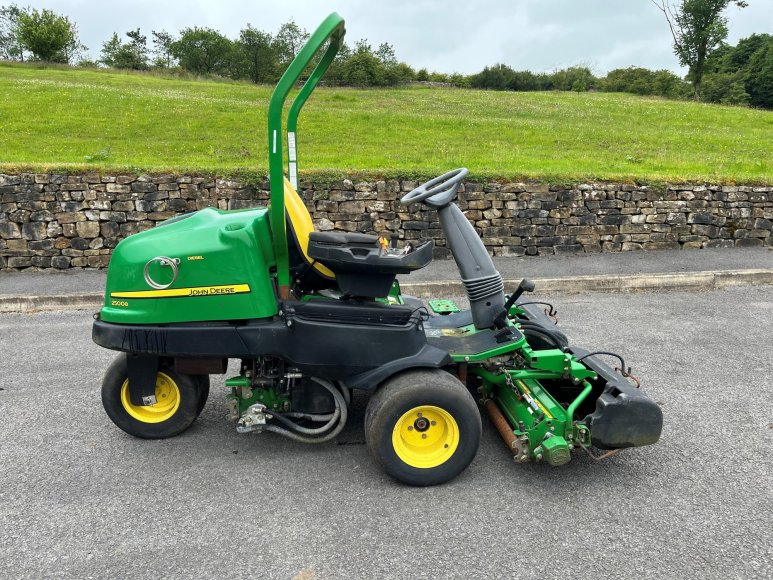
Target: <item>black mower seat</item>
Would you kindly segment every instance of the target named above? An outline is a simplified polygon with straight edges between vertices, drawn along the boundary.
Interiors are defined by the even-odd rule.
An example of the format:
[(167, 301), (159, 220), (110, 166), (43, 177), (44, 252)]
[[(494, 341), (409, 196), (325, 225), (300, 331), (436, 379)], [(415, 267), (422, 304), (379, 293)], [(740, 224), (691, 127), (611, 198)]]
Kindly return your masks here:
[(378, 237), (374, 235), (360, 233), (338, 232), (319, 232), (315, 231), (309, 233), (309, 240), (327, 244), (340, 245), (359, 246), (359, 245), (371, 248), (378, 247)]
[(403, 274), (422, 268), (432, 261), (433, 240), (425, 241), (409, 254), (398, 253), (394, 254), (383, 252), (376, 236), (357, 233), (331, 232), (310, 232), (307, 252), (309, 257), (323, 264), (336, 273), (387, 274)]
[(312, 232), (309, 237), (308, 256), (334, 272), (340, 289), (347, 295), (361, 297), (387, 297), (397, 274), (406, 273), (426, 266), (432, 259), (433, 241), (427, 241), (408, 254), (386, 252), (379, 246), (377, 237), (354, 233)]
[(284, 179), (284, 189), (290, 270), (295, 284), (305, 292), (326, 289), (338, 289), (348, 296), (375, 298), (386, 297), (391, 289), (396, 275), (424, 267), (431, 262), (434, 244), (431, 240), (422, 244), (409, 254), (383, 252), (377, 236), (355, 232), (315, 232), (311, 217), (304, 203), (289, 181)]

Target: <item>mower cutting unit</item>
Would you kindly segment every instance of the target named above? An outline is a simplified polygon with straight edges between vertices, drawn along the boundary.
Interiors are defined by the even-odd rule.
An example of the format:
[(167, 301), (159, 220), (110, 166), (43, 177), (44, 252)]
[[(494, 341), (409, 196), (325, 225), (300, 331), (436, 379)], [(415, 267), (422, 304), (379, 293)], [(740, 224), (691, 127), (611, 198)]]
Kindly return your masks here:
[[(596, 458), (622, 448), (652, 444), (658, 440), (663, 419), (659, 407), (630, 380), (623, 361), (616, 370), (601, 361), (601, 355), (572, 346), (551, 320), (553, 308), (524, 298), (534, 285), (525, 279), (511, 295), (505, 296), (502, 280), (480, 238), (454, 201), (467, 169), (456, 169), (418, 187), (400, 199), (406, 205), (423, 203), (436, 210), (471, 306), (463, 311), (449, 300), (430, 300), (428, 308), (418, 299), (402, 295), (395, 276), (425, 267), (432, 259), (433, 241), (398, 249), (398, 242), (360, 233), (315, 232), (307, 209), (297, 192), (297, 120), (300, 110), (337, 53), (344, 36), (344, 20), (334, 12), (321, 24), (282, 76), (271, 98), (268, 115), (271, 207), (234, 211), (207, 209), (173, 218), (121, 242), (112, 254), (104, 303), (93, 326), (93, 339), (100, 346), (122, 352), (106, 373), (101, 394), (107, 414), (122, 430), (144, 439), (175, 436), (189, 427), (202, 410), (209, 392), (209, 375), (226, 373), (228, 358), (241, 360), (239, 375), (225, 380), (230, 415), (240, 433), (270, 431), (307, 444), (331, 441), (346, 424), (353, 389), (372, 392), (365, 416), (365, 437), (372, 455), (389, 475), (411, 485), (431, 485), (447, 481), (463, 471), (477, 453), (481, 432), (480, 406), (485, 409), (516, 460), (566, 464), (574, 451), (586, 451)], [(322, 54), (291, 104), (283, 131), (284, 101), (320, 50)], [(283, 175), (286, 145), (289, 180)]]

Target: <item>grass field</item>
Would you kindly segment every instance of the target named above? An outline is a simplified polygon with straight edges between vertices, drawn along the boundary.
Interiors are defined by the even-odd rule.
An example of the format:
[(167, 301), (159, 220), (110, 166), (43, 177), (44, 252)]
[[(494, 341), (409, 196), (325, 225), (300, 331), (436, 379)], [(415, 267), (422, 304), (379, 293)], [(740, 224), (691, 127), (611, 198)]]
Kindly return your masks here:
[[(607, 179), (649, 181), (699, 180), (752, 183), (773, 181), (773, 112), (600, 93), (517, 93), (413, 87), (387, 90), (318, 89), (307, 104), (299, 122), (300, 168), (307, 173), (404, 176), (430, 176), (458, 166), (468, 166), (473, 177), (536, 178), (555, 180)], [(0, 170), (76, 169), (213, 172), (224, 175), (265, 172), (267, 165), (266, 107), (272, 88), (231, 82), (189, 81), (147, 75), (0, 64)]]

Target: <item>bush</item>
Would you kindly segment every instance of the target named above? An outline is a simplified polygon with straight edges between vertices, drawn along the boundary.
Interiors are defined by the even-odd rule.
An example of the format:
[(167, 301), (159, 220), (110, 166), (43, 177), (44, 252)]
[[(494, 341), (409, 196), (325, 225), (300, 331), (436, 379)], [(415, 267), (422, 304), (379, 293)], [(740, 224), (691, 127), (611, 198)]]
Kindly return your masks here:
[(556, 71), (550, 76), (553, 90), (566, 91), (588, 90), (596, 85), (597, 80), (587, 67), (571, 67), (569, 68)]
[(586, 91), (595, 87), (597, 80), (587, 67), (572, 67), (556, 71), (552, 74), (536, 73), (529, 71), (516, 71), (504, 64), (498, 64), (491, 67), (485, 67), (481, 72), (468, 77), (468, 85), (473, 87), (497, 90), (530, 91), (558, 90), (565, 91)]
[(171, 44), (170, 49), (171, 53), (179, 62), (183, 69), (196, 74), (215, 74), (226, 76), (230, 73), (234, 59), (234, 49), (233, 42), (215, 30), (207, 28), (185, 28), (180, 34), (180, 38)]
[(691, 97), (693, 93), (690, 84), (668, 70), (660, 70), (654, 72), (651, 82), (652, 94), (674, 99), (686, 99)]
[(470, 83), (469, 76), (458, 73), (454, 73), (450, 75), (449, 82), (453, 85), (460, 88), (470, 88)]
[(516, 91), (540, 91), (553, 89), (553, 81), (551, 76), (546, 74), (536, 74), (529, 71), (514, 71), (508, 83), (508, 89)]
[(385, 71), (384, 73), (386, 84), (392, 86), (405, 83), (410, 82), (416, 79), (416, 73), (407, 63), (396, 62), (393, 64), (383, 64)]
[(707, 102), (731, 105), (748, 105), (750, 101), (750, 95), (746, 92), (743, 80), (739, 74), (715, 73), (704, 75), (701, 88), (701, 100)]
[(382, 86), (386, 84), (386, 78), (384, 68), (379, 59), (369, 52), (361, 51), (352, 55), (343, 65), (342, 78), (344, 84), (357, 87), (376, 86)]
[(479, 73), (475, 74), (470, 77), (470, 83), (472, 87), (478, 88), (500, 90), (515, 90), (510, 88), (510, 83), (515, 71), (506, 65), (502, 64), (497, 64), (491, 67), (486, 67)]
[(620, 69), (614, 69), (598, 82), (598, 89), (607, 92), (627, 92), (642, 95), (653, 95), (674, 98), (685, 98), (691, 94), (690, 84), (684, 81), (670, 71), (664, 70), (654, 71), (639, 67), (629, 67)]

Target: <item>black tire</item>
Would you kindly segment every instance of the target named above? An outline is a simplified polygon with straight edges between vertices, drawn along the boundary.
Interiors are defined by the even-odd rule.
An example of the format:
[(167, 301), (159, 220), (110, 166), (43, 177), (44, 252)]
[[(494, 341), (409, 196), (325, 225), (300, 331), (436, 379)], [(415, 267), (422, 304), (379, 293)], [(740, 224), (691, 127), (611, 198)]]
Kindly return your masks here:
[(210, 379), (209, 375), (195, 375), (193, 377), (197, 383), (199, 390), (199, 399), (197, 407), (196, 416), (198, 417), (203, 410), (208, 399), (210, 388)]
[(565, 350), (568, 346), (568, 340), (565, 335), (559, 331), (548, 329), (541, 326), (525, 326), (521, 327), (530, 347), (534, 350), (555, 349)]
[(175, 404), (161, 402), (149, 407), (133, 407), (128, 401), (128, 391), (124, 392), (124, 386), (128, 386), (127, 357), (122, 352), (109, 367), (104, 378), (101, 392), (104, 409), (111, 420), (125, 432), (136, 437), (147, 439), (158, 439), (172, 437), (185, 431), (197, 417), (197, 412), (201, 399), (201, 388), (199, 383), (194, 377), (177, 373), (171, 368), (160, 369), (157, 380), (157, 397), (166, 394)]
[[(464, 385), (453, 375), (437, 369), (417, 369), (404, 372), (387, 380), (372, 397), (367, 406), (365, 417), (365, 434), (368, 447), (375, 460), (388, 475), (405, 484), (416, 486), (429, 486), (447, 482), (463, 471), (477, 454), (481, 435), (481, 417), (475, 401)], [(421, 421), (423, 415), (437, 418), (437, 422)], [(407, 436), (418, 443), (414, 446), (408, 442)], [(419, 466), (418, 462), (425, 462), (425, 466)], [(424, 440), (416, 440), (419, 435)]]

